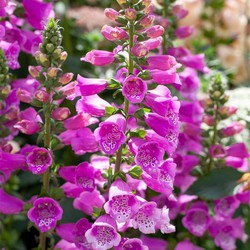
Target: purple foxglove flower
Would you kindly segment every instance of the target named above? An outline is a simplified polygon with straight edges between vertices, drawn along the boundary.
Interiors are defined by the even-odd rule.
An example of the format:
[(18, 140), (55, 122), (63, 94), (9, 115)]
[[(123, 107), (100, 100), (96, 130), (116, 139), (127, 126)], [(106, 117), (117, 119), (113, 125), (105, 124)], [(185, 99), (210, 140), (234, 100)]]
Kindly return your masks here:
[(151, 70), (150, 69), (150, 74), (154, 82), (161, 84), (174, 84), (181, 85), (181, 82), (178, 73), (176, 73), (176, 69), (174, 68), (170, 68), (172, 69), (166, 70), (164, 71), (155, 69)]
[(26, 159), (25, 161), (25, 156), (20, 154), (12, 154), (4, 152), (0, 147), (0, 172), (2, 171), (6, 171), (11, 170), (9, 171), (14, 171), (18, 169), (23, 168), (25, 165)]
[(60, 108), (56, 108), (52, 113), (53, 120), (54, 119), (58, 121), (62, 121), (66, 119), (70, 116), (70, 112), (69, 108), (65, 107), (58, 107)]
[(64, 121), (64, 126), (66, 129), (73, 130), (79, 129), (83, 127), (90, 126), (88, 125), (94, 124), (98, 122), (98, 119), (92, 117), (88, 114), (83, 112), (81, 112), (76, 115), (72, 117), (71, 117)]
[(182, 193), (185, 193), (190, 186), (197, 180), (197, 177), (195, 177), (189, 174), (185, 173), (180, 173), (182, 174), (176, 174), (174, 182), (174, 185), (180, 188)]
[(188, 240), (185, 240), (180, 242), (176, 245), (175, 250), (204, 250), (204, 248), (198, 247), (194, 245)]
[(142, 43), (136, 43), (132, 48), (131, 50), (132, 54), (139, 58), (145, 57), (148, 54), (149, 50), (147, 46)]
[(21, 199), (18, 198), (13, 196), (6, 193), (2, 187), (0, 190), (0, 214), (16, 214), (20, 213), (23, 209), (24, 203)]
[(158, 144), (157, 142), (146, 142), (139, 147), (135, 157), (135, 163), (140, 166), (141, 166), (144, 171), (154, 178), (157, 178), (159, 172), (158, 168), (162, 161), (163, 161), (164, 151)]
[(194, 69), (190, 68), (184, 68), (186, 69), (179, 74), (182, 84), (181, 86), (179, 85), (175, 87), (180, 90), (181, 95), (186, 98), (193, 101), (197, 99), (197, 92), (199, 88), (200, 84), (200, 81), (198, 77), (197, 73)]
[(43, 148), (35, 148), (27, 155), (26, 160), (26, 162), (30, 171), (34, 174), (41, 174), (45, 172), (52, 164), (52, 156), (50, 152), (47, 149)]
[(225, 162), (226, 166), (228, 166), (234, 168), (239, 169), (244, 172), (248, 171), (248, 164), (247, 159), (240, 158), (238, 157), (228, 156), (225, 158)]
[(162, 36), (162, 35), (164, 32), (164, 28), (160, 25), (156, 25), (154, 26), (153, 26), (149, 28), (144, 31), (145, 35), (150, 38), (155, 38), (161, 36)]
[(65, 180), (74, 184), (75, 184), (75, 178), (76, 166), (66, 166), (64, 167), (60, 167), (59, 172), (60, 177), (61, 177)]
[(79, 197), (82, 192), (82, 188), (81, 188), (78, 186), (69, 182), (64, 183), (61, 187), (63, 189), (65, 196), (71, 198), (75, 198)]
[(131, 8), (127, 8), (126, 10), (125, 8), (125, 16), (127, 19), (131, 21), (131, 20), (135, 20), (137, 15), (137, 11), (135, 9)]
[(212, 145), (209, 149), (209, 153), (211, 157), (216, 158), (224, 158), (227, 154), (225, 149), (222, 145), (216, 144)]
[(154, 21), (155, 17), (155, 15), (149, 14), (145, 16), (141, 19), (140, 18), (140, 22), (139, 22), (142, 27), (145, 28), (146, 28), (152, 25)]
[(73, 243), (74, 241), (74, 236), (73, 232), (75, 224), (73, 223), (63, 223), (65, 224), (61, 224), (56, 227), (56, 231), (57, 235), (61, 237), (63, 239), (69, 242)]
[(104, 11), (104, 13), (106, 16), (108, 18), (112, 21), (116, 21), (117, 17), (118, 19), (119, 13), (117, 11), (111, 8), (106, 8)]
[(101, 98), (97, 95), (93, 95), (89, 96), (83, 96), (81, 99), (77, 101), (76, 108), (77, 112), (84, 112), (88, 113), (93, 116), (100, 117), (104, 116), (105, 112), (105, 107), (111, 107), (111, 106), (108, 102)]
[(141, 237), (142, 242), (147, 246), (149, 250), (166, 250), (167, 248), (167, 242), (165, 240), (158, 238), (148, 237), (142, 234)]
[(78, 84), (77, 85), (79, 89), (82, 96), (88, 96), (100, 93), (101, 92), (106, 88), (108, 84), (107, 85), (107, 80), (103, 79), (87, 78), (85, 78), (80, 75), (77, 76), (77, 80)]
[(214, 239), (215, 243), (215, 245), (219, 247), (224, 250), (232, 250), (236, 249), (236, 244), (235, 246), (236, 239), (242, 239), (240, 240), (244, 242), (246, 241), (248, 237), (244, 232), (244, 222), (241, 218), (237, 218), (235, 219), (217, 220), (213, 220), (209, 227), (209, 232)]
[(245, 143), (235, 143), (237, 144), (233, 144), (227, 148), (227, 151), (226, 149), (228, 155), (230, 156), (242, 158), (246, 158), (250, 157), (250, 155), (246, 146)]
[(208, 212), (208, 208), (206, 204), (202, 202), (195, 202), (187, 212), (185, 216), (183, 217), (182, 222), (185, 227), (194, 235), (198, 237), (200, 237), (204, 234), (208, 227), (210, 222), (210, 218)]
[(210, 70), (206, 67), (204, 54), (198, 54), (194, 55), (187, 49), (183, 47), (172, 47), (174, 48), (170, 48), (167, 52), (167, 54), (174, 56), (180, 63), (186, 66), (203, 72), (204, 73), (208, 73), (209, 71)]
[(138, 210), (140, 204), (133, 193), (132, 192), (128, 184), (124, 182), (120, 179), (117, 179), (116, 181), (112, 183), (110, 188), (109, 191), (109, 201), (105, 203), (104, 208), (107, 214), (108, 214), (113, 218), (119, 223), (123, 223), (126, 222), (133, 217)]
[(94, 132), (94, 134), (97, 140), (98, 141), (103, 152), (110, 155), (115, 153), (124, 142), (125, 142), (126, 138), (124, 132), (126, 124), (126, 120), (122, 115), (118, 114), (111, 116), (105, 121), (101, 123), (100, 122), (99, 128), (97, 128)]
[(174, 163), (172, 158), (169, 158), (161, 164), (161, 165), (158, 169), (158, 173), (159, 171), (157, 178), (152, 178), (150, 175), (144, 174), (142, 176), (143, 181), (147, 184), (148, 187), (155, 191), (163, 194), (167, 197), (172, 193), (173, 189), (173, 185), (175, 174), (176, 164)]
[(147, 84), (140, 78), (136, 76), (130, 75), (124, 80), (123, 84), (122, 93), (126, 98), (127, 98), (129, 102), (134, 103), (140, 103), (142, 102), (147, 91)]
[(237, 197), (231, 196), (227, 196), (229, 197), (225, 197), (219, 200), (216, 200), (215, 203), (215, 210), (216, 216), (228, 218), (231, 218), (233, 215), (236, 209), (239, 207), (240, 203), (236, 198)]
[(76, 223), (73, 230), (74, 240), (74, 242), (76, 246), (79, 250), (90, 250), (92, 249), (91, 244), (87, 242), (87, 240), (85, 236), (86, 231), (90, 229), (91, 228), (91, 224), (89, 222), (86, 218), (83, 218), (76, 222)]
[(15, 80), (11, 83), (13, 87), (13, 88), (18, 89), (23, 89), (27, 91), (28, 91), (33, 94), (39, 88), (40, 84), (38, 81), (30, 77), (26, 77), (28, 78), (17, 79)]
[(95, 188), (95, 183), (94, 168), (87, 163), (89, 162), (83, 162), (76, 167), (75, 172), (75, 181), (76, 185), (80, 186), (84, 191), (87, 191), (92, 192)]
[(121, 236), (116, 232), (116, 224), (114, 219), (113, 219), (108, 215), (101, 215), (95, 222), (92, 226), (90, 230), (89, 228), (85, 234), (86, 240), (87, 238), (88, 243), (90, 243), (94, 249), (99, 250), (106, 250), (111, 248), (115, 246), (118, 246), (121, 240)]
[(136, 238), (125, 238), (123, 239), (122, 239), (119, 245), (120, 246), (115, 247), (114, 250), (132, 250), (130, 249), (139, 250), (149, 250), (148, 246), (144, 245), (142, 241), (140, 239)]
[(181, 26), (183, 27), (178, 27), (175, 31), (175, 36), (180, 39), (183, 39), (188, 37), (192, 35), (194, 31), (194, 27), (190, 26)]
[(28, 212), (28, 217), (30, 221), (34, 222), (41, 232), (45, 232), (50, 230), (54, 228), (55, 227), (58, 220), (61, 220), (63, 212), (62, 208), (60, 206), (56, 201), (51, 198), (47, 197), (43, 197), (35, 200), (33, 206)]
[(55, 17), (54, 10), (53, 12), (53, 7), (52, 3), (47, 3), (42, 1), (36, 0), (23, 0), (23, 4), (25, 11), (26, 17), (27, 15), (27, 20), (30, 25), (36, 29), (42, 30), (44, 27), (44, 23), (47, 23), (48, 19), (51, 18)]
[(145, 114), (145, 120), (148, 126), (150, 127), (159, 135), (166, 138), (167, 139), (169, 143), (173, 144), (173, 146), (177, 147), (178, 139), (179, 125), (179, 121), (178, 124), (175, 126), (171, 125), (171, 121), (169, 118), (165, 118), (157, 114), (151, 113), (147, 113), (149, 114)]
[(2, 25), (0, 25), (0, 42), (2, 40), (5, 35), (5, 27)]
[(156, 227), (159, 227), (161, 231), (161, 233), (170, 233), (175, 232), (175, 226), (171, 225), (170, 222), (169, 214), (169, 210), (165, 205), (161, 210), (161, 215), (159, 223), (160, 224)]
[(61, 240), (55, 245), (54, 249), (57, 250), (78, 250), (80, 249), (76, 247), (74, 243), (64, 240)]
[(104, 25), (101, 31), (101, 32), (104, 37), (105, 38), (110, 41), (120, 41), (126, 39), (128, 37), (127, 32), (123, 29), (119, 27), (113, 27), (106, 25)]
[(234, 122), (228, 126), (223, 128), (221, 131), (221, 135), (225, 137), (230, 137), (235, 135), (241, 132), (242, 132), (246, 125), (244, 121), (236, 121)]
[(82, 57), (81, 60), (82, 61), (88, 62), (96, 66), (103, 66), (108, 65), (114, 62), (115, 58), (115, 54), (111, 52), (100, 50), (93, 50), (89, 52), (84, 56), (86, 57)]
[(249, 191), (245, 190), (247, 191), (242, 191), (237, 194), (236, 195), (237, 200), (241, 201), (240, 202), (240, 203), (247, 204), (250, 206), (250, 189)]
[(40, 50), (39, 49), (39, 45), (42, 41), (42, 36), (41, 34), (37, 32), (33, 32), (28, 30), (21, 30), (21, 33), (24, 38), (25, 38), (25, 42), (22, 45), (21, 49), (25, 52), (33, 55), (34, 56), (36, 51)]
[(187, 10), (180, 4), (176, 4), (172, 7), (172, 11), (175, 16), (179, 19), (181, 19), (188, 15), (188, 10)]
[(148, 50), (153, 50), (157, 48), (161, 45), (162, 41), (162, 37), (158, 37), (156, 38), (152, 38), (147, 40), (142, 43)]
[(100, 192), (95, 189), (94, 191), (90, 192), (85, 191), (81, 193), (79, 197), (74, 200), (73, 204), (74, 208), (75, 208), (82, 211), (86, 214), (88, 215), (92, 215), (94, 211), (94, 207), (101, 209), (105, 201), (105, 200), (101, 194), (100, 193)]
[(154, 56), (149, 56), (147, 60), (148, 64), (149, 64), (148, 68), (152, 70), (153, 69), (164, 70), (168, 70), (172, 68), (173, 67), (178, 67), (181, 65), (177, 63), (175, 58), (173, 56), (167, 55), (152, 55)]
[(20, 47), (17, 42), (11, 43), (6, 42), (4, 41), (0, 41), (0, 46), (3, 50), (5, 52), (5, 56), (7, 60), (8, 66), (12, 69), (14, 70), (20, 68), (20, 65), (18, 61), (18, 57), (20, 52)]

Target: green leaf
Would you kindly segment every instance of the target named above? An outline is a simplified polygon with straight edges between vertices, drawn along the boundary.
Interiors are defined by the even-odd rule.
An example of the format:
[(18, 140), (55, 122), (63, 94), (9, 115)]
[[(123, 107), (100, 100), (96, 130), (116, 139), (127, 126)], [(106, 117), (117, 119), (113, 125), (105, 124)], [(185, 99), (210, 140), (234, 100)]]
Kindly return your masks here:
[(110, 106), (106, 106), (108, 107), (105, 107), (105, 115), (111, 116), (109, 115), (111, 115), (115, 112), (115, 108)]
[(144, 130), (136, 130), (138, 131), (134, 131), (130, 132), (130, 136), (133, 137), (134, 137), (143, 138), (141, 139), (145, 138), (146, 134), (146, 131)]
[(212, 172), (208, 175), (200, 177), (197, 181), (193, 183), (189, 189), (187, 190), (187, 194), (194, 195), (196, 195), (201, 198), (211, 200), (219, 199), (226, 196), (232, 195), (235, 187), (238, 185), (237, 181), (239, 180), (242, 175), (242, 173), (232, 168), (219, 168), (211, 171)]

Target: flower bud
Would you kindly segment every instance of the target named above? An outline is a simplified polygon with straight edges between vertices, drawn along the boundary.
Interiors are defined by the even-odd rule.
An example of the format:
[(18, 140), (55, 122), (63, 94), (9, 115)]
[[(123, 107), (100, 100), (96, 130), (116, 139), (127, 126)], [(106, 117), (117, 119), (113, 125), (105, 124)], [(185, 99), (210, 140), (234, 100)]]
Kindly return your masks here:
[(118, 19), (119, 13), (117, 11), (111, 8), (106, 8), (104, 12), (104, 13), (106, 16), (108, 18), (113, 21), (116, 21), (117, 17)]
[(39, 66), (35, 67), (37, 66), (29, 66), (28, 69), (30, 75), (34, 78), (38, 77), (39, 75), (39, 71), (40, 67)]
[(131, 20), (135, 20), (137, 15), (137, 11), (135, 9), (131, 8), (127, 8), (125, 11), (125, 16), (127, 19), (131, 21)]
[(43, 103), (45, 103), (49, 102), (50, 98), (50, 94), (48, 93), (44, 90), (38, 90), (35, 92), (35, 96), (37, 100)]
[(59, 78), (59, 82), (63, 84), (64, 85), (70, 82), (72, 79), (74, 75), (73, 73), (65, 73)]
[(237, 108), (232, 106), (232, 107), (225, 106), (221, 106), (219, 109), (219, 113), (223, 118), (227, 118), (236, 113), (237, 112)]
[(146, 16), (142, 18), (139, 22), (140, 25), (144, 28), (146, 28), (152, 25), (155, 19), (155, 16), (153, 15), (146, 15)]
[(58, 108), (53, 111), (52, 115), (53, 119), (60, 121), (62, 121), (66, 119), (70, 116), (70, 110), (66, 107), (60, 107), (62, 108)]
[(126, 4), (126, 0), (117, 0), (117, 3), (121, 6), (125, 4)]
[(56, 48), (52, 54), (52, 58), (55, 60), (59, 58), (60, 57), (61, 57), (62, 50), (58, 48), (57, 49)]
[(203, 118), (203, 122), (209, 126), (213, 126), (214, 124), (214, 118), (212, 116), (208, 115), (204, 115)]
[(159, 25), (154, 25), (156, 26), (153, 26), (149, 28), (145, 31), (145, 33), (147, 36), (147, 37), (151, 38), (155, 38), (160, 36), (164, 33), (164, 29), (163, 27)]
[(18, 96), (19, 100), (25, 103), (31, 103), (33, 99), (33, 95), (31, 94), (32, 93), (24, 89), (18, 89), (17, 94), (17, 98)]
[(226, 150), (225, 149), (222, 145), (216, 144), (212, 145), (209, 149), (209, 153), (211, 157), (216, 158), (224, 158), (227, 154)]
[(177, 38), (183, 39), (188, 37), (191, 36), (194, 30), (194, 27), (188, 26), (183, 26), (181, 27), (180, 27), (175, 30), (175, 34)]
[(140, 58), (145, 56), (147, 55), (149, 51), (147, 47), (148, 46), (146, 46), (143, 44), (138, 43), (137, 45), (136, 43), (136, 45), (132, 47), (131, 51), (134, 56), (135, 54), (135, 56)]
[(58, 68), (54, 67), (50, 67), (47, 71), (47, 75), (51, 78), (55, 78), (57, 76), (58, 72)]

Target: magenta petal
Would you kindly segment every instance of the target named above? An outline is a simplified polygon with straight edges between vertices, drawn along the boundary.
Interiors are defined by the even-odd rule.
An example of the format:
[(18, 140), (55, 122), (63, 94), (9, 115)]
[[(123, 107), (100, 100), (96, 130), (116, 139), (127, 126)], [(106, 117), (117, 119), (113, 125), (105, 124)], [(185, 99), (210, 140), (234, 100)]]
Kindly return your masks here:
[(56, 227), (56, 233), (63, 239), (69, 242), (74, 242), (74, 236), (73, 231), (75, 224), (73, 223), (64, 223), (66, 224), (61, 224)]
[(0, 189), (0, 213), (5, 214), (17, 214), (23, 210), (24, 202), (20, 199), (16, 197), (10, 195), (6, 193), (5, 193), (4, 189)]

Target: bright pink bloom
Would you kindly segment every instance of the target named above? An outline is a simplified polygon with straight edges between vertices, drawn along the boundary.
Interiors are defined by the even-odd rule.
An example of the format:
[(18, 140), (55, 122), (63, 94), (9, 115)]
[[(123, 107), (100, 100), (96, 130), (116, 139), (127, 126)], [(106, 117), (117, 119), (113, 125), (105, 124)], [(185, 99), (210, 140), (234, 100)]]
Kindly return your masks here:
[(209, 153), (211, 157), (216, 158), (224, 158), (226, 156), (226, 152), (225, 148), (221, 145), (217, 144), (212, 145), (209, 149)]
[(153, 50), (159, 47), (162, 42), (162, 38), (163, 39), (160, 35), (160, 37), (154, 38), (149, 39), (143, 42), (142, 44), (149, 50)]
[(117, 179), (116, 181), (112, 183), (110, 188), (109, 191), (109, 198), (108, 202), (105, 203), (104, 208), (106, 212), (107, 213), (119, 223), (122, 223), (127, 222), (135, 215), (138, 210), (140, 204), (131, 190), (127, 183), (123, 182), (121, 179)]
[(78, 84), (77, 85), (79, 89), (82, 96), (88, 96), (100, 93), (101, 92), (106, 88), (108, 84), (107, 85), (107, 80), (103, 79), (96, 78), (85, 78), (80, 75), (77, 76), (77, 80)]
[(20, 199), (16, 197), (10, 195), (6, 193), (5, 192), (3, 188), (1, 188), (0, 191), (0, 214), (17, 214), (21, 212), (23, 210), (24, 202)]
[(161, 84), (174, 84), (181, 85), (181, 82), (178, 73), (176, 72), (176, 68), (171, 68), (171, 69), (164, 71), (155, 69), (151, 70), (150, 69), (150, 74), (154, 82)]
[(106, 8), (104, 11), (104, 13), (106, 16), (108, 18), (112, 21), (117, 21), (115, 20), (119, 17), (119, 13), (115, 10), (111, 8)]
[(126, 124), (126, 120), (122, 115), (118, 114), (111, 116), (105, 121), (101, 123), (100, 122), (99, 128), (97, 128), (94, 132), (97, 141), (98, 141), (103, 152), (110, 155), (110, 154), (114, 154), (125, 141), (126, 137), (124, 133)]
[(203, 250), (205, 249), (194, 245), (188, 240), (185, 240), (180, 242), (176, 245), (175, 250)]
[(65, 107), (58, 107), (60, 108), (56, 108), (52, 113), (53, 120), (54, 119), (58, 121), (62, 121), (66, 119), (70, 116), (70, 112), (69, 108)]
[(155, 16), (151, 14), (144, 16), (139, 22), (142, 27), (145, 28), (146, 28), (152, 25), (155, 19)]
[(35, 201), (32, 208), (28, 211), (28, 217), (30, 221), (34, 222), (41, 232), (45, 232), (50, 230), (54, 228), (55, 227), (58, 220), (61, 220), (63, 212), (62, 208), (60, 206), (56, 201), (51, 198), (47, 197), (43, 197), (35, 200)]
[(138, 43), (136, 44), (132, 47), (131, 51), (133, 54), (134, 55), (139, 58), (145, 57), (148, 54), (149, 50), (147, 46), (142, 43)]
[(185, 17), (188, 13), (188, 9), (187, 11), (181, 4), (176, 4), (172, 7), (172, 11), (175, 16), (179, 19), (181, 19)]
[(240, 203), (234, 196), (227, 196), (229, 197), (225, 197), (219, 200), (216, 200), (215, 203), (215, 210), (216, 216), (222, 217), (225, 218), (231, 218), (233, 215), (236, 209), (239, 207)]
[(12, 43), (7, 42), (3, 41), (0, 41), (0, 46), (3, 50), (5, 52), (5, 56), (7, 60), (8, 66), (12, 69), (14, 70), (20, 68), (20, 63), (19, 65), (18, 59), (20, 51), (20, 46), (19, 46), (17, 41), (16, 41)]
[(113, 27), (106, 25), (104, 25), (101, 31), (102, 35), (108, 40), (113, 41), (118, 41), (126, 39), (128, 37), (127, 33), (124, 29), (117, 27)]
[(89, 52), (84, 56), (86, 57), (82, 57), (81, 60), (82, 61), (88, 62), (96, 66), (103, 66), (108, 65), (114, 62), (115, 58), (115, 54), (111, 52), (100, 50), (93, 50)]
[(194, 27), (188, 26), (181, 26), (183, 27), (179, 27), (175, 30), (175, 34), (177, 38), (183, 39), (188, 37), (191, 36), (194, 31)]
[(155, 55), (153, 56), (149, 56), (147, 60), (147, 61), (149, 65), (149, 69), (167, 70), (168, 70), (173, 67), (178, 67), (181, 65), (177, 63), (175, 58), (173, 56), (167, 55)]
[(147, 37), (151, 38), (155, 38), (160, 36), (164, 33), (164, 29), (163, 27), (159, 25), (154, 25), (156, 26), (153, 26), (145, 30), (144, 33), (145, 33)]
[(134, 103), (140, 103), (142, 102), (147, 91), (147, 84), (140, 78), (136, 76), (130, 75), (124, 80), (123, 84), (122, 93), (126, 98), (127, 98), (129, 102)]
[(142, 242), (147, 246), (148, 246), (149, 250), (166, 250), (167, 248), (167, 244), (166, 240), (165, 240), (158, 238), (148, 237), (142, 234), (141, 237)]
[(136, 238), (126, 238), (122, 239), (118, 247), (115, 247), (114, 250), (128, 250), (132, 249), (137, 250), (149, 250), (149, 248), (145, 245), (143, 243), (140, 239)]
[(121, 240), (121, 236), (116, 232), (116, 224), (114, 219), (113, 219), (108, 215), (101, 215), (95, 222), (90, 229), (86, 231), (85, 236), (89, 244), (90, 243), (94, 249), (103, 250), (109, 249), (115, 246), (118, 246)]
[(45, 172), (52, 164), (52, 158), (51, 154), (47, 149), (43, 148), (35, 148), (27, 155), (26, 160), (29, 170), (34, 174), (41, 174)]
[(225, 137), (230, 137), (235, 135), (241, 132), (242, 132), (246, 125), (245, 122), (240, 121), (236, 121), (234, 122), (230, 125), (226, 127), (224, 127), (221, 131), (221, 135)]

